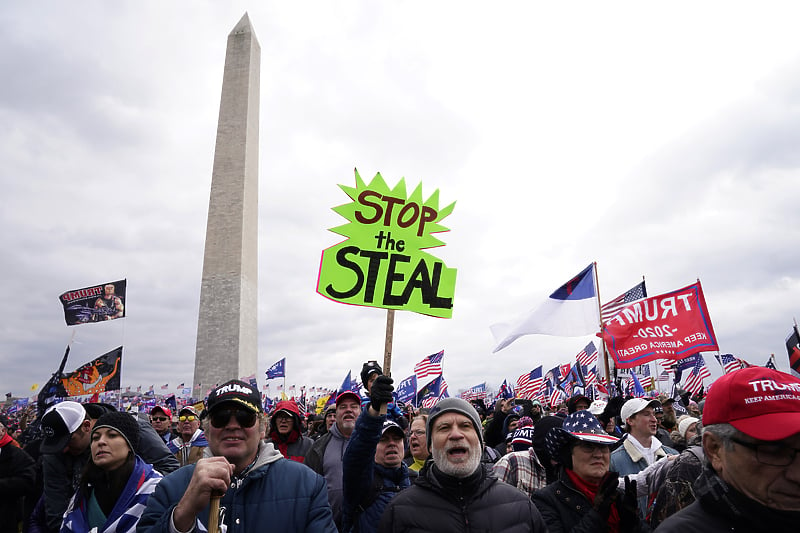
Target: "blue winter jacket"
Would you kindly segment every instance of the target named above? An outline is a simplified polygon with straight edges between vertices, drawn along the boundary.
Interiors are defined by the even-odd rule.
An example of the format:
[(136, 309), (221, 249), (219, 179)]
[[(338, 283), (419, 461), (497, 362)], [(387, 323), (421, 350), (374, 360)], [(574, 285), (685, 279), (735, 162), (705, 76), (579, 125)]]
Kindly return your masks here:
[[(381, 437), (382, 427), (387, 416), (373, 417), (364, 409), (356, 422), (355, 428), (343, 457), (343, 490), (344, 494), (343, 517), (343, 532), (353, 531), (359, 533), (375, 532), (386, 505), (399, 491), (410, 486), (408, 466), (402, 464), (396, 468), (387, 468), (375, 463), (374, 459), (377, 445)], [(374, 495), (373, 479), (377, 474), (382, 480), (382, 489)], [(361, 507), (366, 503), (366, 508)]]
[[(315, 532), (337, 533), (328, 501), (325, 482), (323, 478), (302, 464), (283, 458), (273, 445), (261, 442), (259, 446), (259, 455), (255, 466), (237, 487), (231, 487), (220, 500), (220, 508), (225, 508), (223, 522), (227, 527), (227, 533), (238, 533), (255, 531), (286, 532)], [(137, 528), (137, 533), (169, 533), (172, 511), (183, 495), (189, 483), (195, 468), (195, 464), (185, 466), (163, 479), (149, 499)], [(208, 523), (208, 506), (198, 517), (204, 531)]]

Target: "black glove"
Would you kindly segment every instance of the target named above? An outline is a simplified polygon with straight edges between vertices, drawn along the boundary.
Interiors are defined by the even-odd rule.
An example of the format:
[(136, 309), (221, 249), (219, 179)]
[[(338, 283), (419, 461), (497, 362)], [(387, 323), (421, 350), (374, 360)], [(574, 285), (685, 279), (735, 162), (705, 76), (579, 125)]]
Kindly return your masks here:
[(607, 520), (610, 512), (611, 506), (617, 498), (618, 482), (619, 474), (616, 472), (608, 471), (603, 477), (600, 483), (598, 491), (593, 503), (593, 507), (601, 516), (603, 520)]
[(381, 405), (390, 403), (393, 399), (392, 393), (393, 391), (393, 379), (384, 375), (380, 375), (375, 380), (372, 385), (370, 393), (370, 406), (376, 411), (380, 411)]
[(617, 505), (620, 518), (620, 532), (624, 533), (638, 531), (637, 525), (640, 521), (636, 481), (625, 477), (625, 490), (624, 495)]

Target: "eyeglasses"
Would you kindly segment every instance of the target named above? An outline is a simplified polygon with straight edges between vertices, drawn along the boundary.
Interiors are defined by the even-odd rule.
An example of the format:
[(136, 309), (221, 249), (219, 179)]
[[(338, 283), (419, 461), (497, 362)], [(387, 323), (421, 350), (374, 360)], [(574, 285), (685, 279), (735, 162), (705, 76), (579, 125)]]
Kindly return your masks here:
[(422, 437), (426, 435), (426, 431), (424, 430), (411, 430), (410, 432), (409, 430), (409, 435), (417, 436), (418, 437)]
[(179, 416), (179, 421), (183, 422), (184, 421), (193, 421), (197, 420), (197, 417), (194, 415), (181, 415), (183, 416)]
[(213, 427), (218, 428), (222, 428), (226, 426), (233, 415), (238, 423), (242, 428), (249, 428), (255, 425), (257, 418), (256, 412), (234, 409), (222, 409), (210, 413), (210, 422)]
[(164, 422), (168, 420), (168, 418), (166, 417), (152, 417), (152, 421), (160, 422)]
[(788, 447), (776, 444), (747, 442), (737, 438), (731, 437), (730, 440), (744, 447), (754, 451), (758, 462), (771, 466), (787, 466), (792, 464), (797, 454), (800, 453), (800, 449)]

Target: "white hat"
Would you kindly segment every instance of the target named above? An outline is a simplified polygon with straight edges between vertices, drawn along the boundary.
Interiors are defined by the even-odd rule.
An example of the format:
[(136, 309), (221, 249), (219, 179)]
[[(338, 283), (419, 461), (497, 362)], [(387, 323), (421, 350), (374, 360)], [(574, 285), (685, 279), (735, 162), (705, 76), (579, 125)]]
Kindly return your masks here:
[(86, 412), (84, 408), (80, 403), (72, 401), (63, 401), (49, 408), (42, 417), (41, 423), (41, 427), (44, 437), (41, 446), (41, 452), (45, 454), (53, 454), (61, 452), (69, 441), (71, 434), (78, 429), (86, 417)]
[(653, 399), (649, 400), (644, 398), (633, 398), (627, 401), (626, 401), (621, 410), (621, 416), (623, 423), (627, 423), (627, 419), (633, 416), (648, 407), (656, 408), (662, 405), (658, 400)]
[(607, 401), (598, 399), (592, 402), (588, 409), (592, 414), (597, 415), (602, 414), (605, 409), (607, 405)]
[(686, 438), (686, 433), (689, 427), (693, 424), (699, 422), (699, 419), (692, 417), (684, 417), (678, 425), (678, 431), (682, 437)]

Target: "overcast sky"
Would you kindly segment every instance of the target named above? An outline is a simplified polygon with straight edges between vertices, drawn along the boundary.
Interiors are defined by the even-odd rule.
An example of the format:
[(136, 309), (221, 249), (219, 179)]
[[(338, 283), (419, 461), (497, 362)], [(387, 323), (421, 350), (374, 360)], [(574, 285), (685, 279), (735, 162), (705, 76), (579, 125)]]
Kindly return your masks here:
[[(72, 333), (76, 333), (67, 370), (124, 344), (122, 385), (174, 385), (192, 380), (208, 198), (227, 35), (247, 10), (262, 48), (261, 81), (259, 269), (259, 385), (269, 364), (287, 358), (287, 383), (337, 387), (349, 369), (357, 374), (366, 359), (383, 359), (385, 311), (335, 303), (315, 293), (320, 253), (341, 239), (327, 230), (346, 222), (330, 209), (349, 200), (337, 184), (354, 185), (353, 167), (367, 180), (379, 171), (391, 187), (404, 176), (410, 190), (421, 181), (425, 197), (439, 188), (441, 205), (457, 202), (435, 254), (458, 272), (452, 320), (398, 312), (395, 323), (392, 374), (404, 379), (423, 356), (445, 349), (444, 373), (452, 392), (486, 381), (492, 388), (538, 366), (570, 361), (590, 338), (523, 337), (495, 355), (489, 325), (529, 311), (592, 261), (597, 261), (602, 302), (613, 298), (645, 277), (650, 296), (701, 281), (721, 350), (762, 365), (773, 352), (781, 369), (789, 368), (783, 342), (800, 310), (800, 208), (800, 47), (796, 29), (800, 8), (793, 2), (553, 3), (405, 2), (108, 2), (88, 2), (7, 2), (0, 6), (0, 291), (0, 392), (26, 396), (55, 370)], [(123, 278), (128, 280), (127, 319), (67, 328), (57, 296), (66, 290)]]

